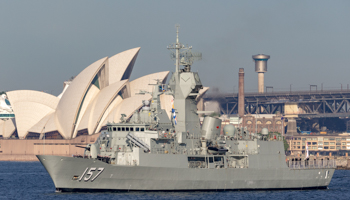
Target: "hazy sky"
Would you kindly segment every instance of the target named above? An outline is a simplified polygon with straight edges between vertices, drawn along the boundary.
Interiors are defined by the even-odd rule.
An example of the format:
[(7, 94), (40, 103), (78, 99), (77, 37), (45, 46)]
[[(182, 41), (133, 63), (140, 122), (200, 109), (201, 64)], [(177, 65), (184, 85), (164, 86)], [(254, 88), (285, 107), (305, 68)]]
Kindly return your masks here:
[(246, 92), (257, 91), (257, 76), (251, 56), (260, 53), (272, 56), (268, 63), (268, 71), (265, 75), (265, 86), (274, 86), (274, 90), (289, 90), (292, 83), (292, 90), (308, 89), (310, 84), (323, 85), (324, 89), (340, 89), (342, 83), (344, 89), (350, 82), (349, 56), (350, 52), (350, 1), (306, 1), (302, 0), (284, 1), (279, 0), (273, 1), (242, 1), (177, 1), (100, 1), (21, 1), (0, 1), (0, 91), (7, 91), (25, 89), (44, 91), (58, 96), (63, 88), (63, 82), (76, 75), (93, 62), (106, 56), (110, 56), (135, 47), (142, 47), (132, 73), (132, 79), (157, 71), (174, 70), (174, 66), (166, 46), (175, 41), (175, 24), (180, 24), (180, 42), (192, 45), (194, 51), (202, 52), (204, 58), (192, 66), (193, 71), (199, 71), (203, 85), (213, 87), (219, 87), (222, 92), (237, 92), (238, 78), (238, 69), (243, 67), (245, 71)]

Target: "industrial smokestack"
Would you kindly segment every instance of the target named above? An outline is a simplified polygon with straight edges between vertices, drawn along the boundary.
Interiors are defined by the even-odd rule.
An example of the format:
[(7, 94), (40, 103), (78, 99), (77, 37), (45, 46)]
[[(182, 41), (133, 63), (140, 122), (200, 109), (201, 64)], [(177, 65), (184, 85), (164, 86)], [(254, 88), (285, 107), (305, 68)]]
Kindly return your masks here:
[(264, 93), (264, 73), (267, 72), (267, 61), (270, 57), (269, 55), (259, 54), (257, 55), (253, 55), (252, 57), (255, 62), (255, 70), (258, 74), (258, 92), (260, 93)]
[(239, 68), (239, 85), (238, 102), (238, 111), (239, 117), (243, 117), (244, 115), (244, 104), (245, 106), (244, 99), (244, 68)]

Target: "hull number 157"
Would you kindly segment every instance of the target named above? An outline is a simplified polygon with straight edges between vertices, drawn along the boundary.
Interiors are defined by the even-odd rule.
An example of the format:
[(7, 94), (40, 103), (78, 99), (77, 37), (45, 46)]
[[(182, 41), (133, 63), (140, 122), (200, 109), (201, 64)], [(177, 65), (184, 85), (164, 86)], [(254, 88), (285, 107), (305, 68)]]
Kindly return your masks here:
[[(86, 168), (85, 170), (78, 180), (79, 181), (81, 181), (83, 178), (85, 182), (89, 181), (91, 178), (91, 182), (92, 182), (103, 172), (104, 168), (98, 168), (92, 167), (92, 169), (91, 167), (89, 171), (89, 168)], [(95, 170), (96, 172), (96, 168), (98, 172), (95, 176), (93, 176), (94, 172)], [(87, 176), (84, 175), (86, 174)]]

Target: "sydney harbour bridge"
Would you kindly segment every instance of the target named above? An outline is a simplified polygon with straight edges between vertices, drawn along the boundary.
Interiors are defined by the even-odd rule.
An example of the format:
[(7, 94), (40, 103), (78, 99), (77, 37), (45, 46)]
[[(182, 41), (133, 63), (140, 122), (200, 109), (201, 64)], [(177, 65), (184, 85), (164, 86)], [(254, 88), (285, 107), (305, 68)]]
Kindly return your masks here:
[[(287, 118), (293, 118), (300, 122), (307, 121), (314, 123), (318, 123), (322, 126), (323, 121), (332, 121), (333, 123), (340, 124), (341, 127), (333, 127), (339, 131), (345, 131), (348, 129), (346, 124), (350, 115), (350, 89), (334, 90), (311, 90), (311, 87), (309, 91), (295, 91), (277, 92), (251, 93), (244, 93), (244, 115), (253, 114), (277, 114), (279, 113)], [(204, 102), (218, 102), (220, 114), (230, 116), (238, 114), (238, 101), (239, 93), (207, 93), (204, 97)], [(331, 124), (326, 127), (330, 128)]]

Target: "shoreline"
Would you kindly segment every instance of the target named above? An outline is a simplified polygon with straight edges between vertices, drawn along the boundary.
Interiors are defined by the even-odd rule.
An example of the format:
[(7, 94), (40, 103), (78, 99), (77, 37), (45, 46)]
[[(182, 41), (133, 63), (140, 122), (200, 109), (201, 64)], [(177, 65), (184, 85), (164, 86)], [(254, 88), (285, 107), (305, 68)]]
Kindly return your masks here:
[(35, 161), (39, 162), (39, 161), (35, 155), (1, 155), (0, 157), (0, 161), (17, 161), (22, 162)]

